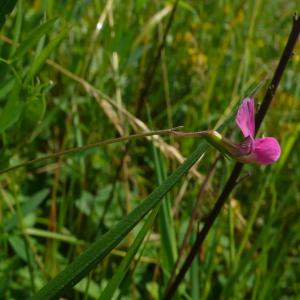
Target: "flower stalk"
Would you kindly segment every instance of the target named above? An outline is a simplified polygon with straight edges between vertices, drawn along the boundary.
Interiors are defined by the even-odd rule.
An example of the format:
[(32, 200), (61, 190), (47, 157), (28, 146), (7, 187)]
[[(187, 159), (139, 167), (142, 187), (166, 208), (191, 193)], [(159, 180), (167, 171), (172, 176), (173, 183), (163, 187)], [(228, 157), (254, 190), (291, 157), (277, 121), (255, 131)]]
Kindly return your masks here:
[(91, 144), (89, 144), (79, 147), (67, 149), (59, 152), (48, 154), (38, 158), (26, 161), (16, 165), (0, 170), (0, 175), (29, 165), (57, 158), (59, 157), (85, 151), (91, 149), (99, 147), (105, 145), (126, 141), (138, 138), (159, 135), (168, 135), (174, 132), (178, 129), (184, 126), (179, 126), (177, 127), (168, 129), (164, 129), (160, 130), (134, 134), (105, 140)]
[(242, 132), (244, 139), (241, 143), (237, 144), (222, 136), (221, 134), (214, 130), (195, 132), (174, 132), (174, 136), (193, 136), (204, 137), (208, 142), (222, 153), (242, 163), (254, 163), (264, 165), (272, 164), (280, 158), (281, 150), (279, 143), (275, 138), (271, 137), (255, 138), (255, 129), (254, 98), (245, 98), (242, 102), (238, 110), (236, 118), (236, 123)]
[[(227, 199), (234, 188), (243, 166), (239, 161), (235, 166), (224, 187), (222, 192), (217, 200), (202, 229), (197, 235), (194, 243), (191, 248), (183, 265), (176, 276), (171, 278), (168, 284), (163, 297), (164, 300), (171, 299), (184, 278), (186, 273), (189, 269), (202, 244), (220, 212)], [(293, 25), (284, 50), (276, 69), (273, 77), (264, 97), (262, 104), (258, 112), (255, 117), (255, 124), (256, 126), (254, 136), (255, 136), (259, 129), (264, 118), (273, 99), (273, 97), (277, 89), (285, 69), (291, 57), (300, 33), (300, 16), (295, 14), (293, 21)]]

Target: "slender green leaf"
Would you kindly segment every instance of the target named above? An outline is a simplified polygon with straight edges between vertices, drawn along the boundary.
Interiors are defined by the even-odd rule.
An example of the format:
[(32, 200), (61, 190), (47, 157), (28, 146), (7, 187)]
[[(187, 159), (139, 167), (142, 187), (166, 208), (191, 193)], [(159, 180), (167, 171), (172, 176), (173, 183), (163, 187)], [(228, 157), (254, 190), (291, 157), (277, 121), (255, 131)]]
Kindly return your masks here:
[[(172, 217), (171, 204), (171, 200), (169, 194), (167, 194), (162, 204), (159, 214), (159, 227), (161, 239), (161, 248), (160, 246), (161, 254), (161, 262), (165, 276), (168, 279), (173, 267), (177, 257), (177, 248), (175, 234), (174, 226)], [(158, 183), (161, 184), (167, 177), (165, 170), (164, 163), (162, 157), (155, 147), (153, 146), (154, 159), (156, 167), (157, 176), (158, 178)]]
[(207, 144), (201, 143), (193, 153), (188, 157), (184, 163), (180, 166), (158, 187), (137, 207), (127, 216), (122, 219), (117, 225), (110, 230), (94, 243), (80, 256), (64, 270), (55, 277), (34, 296), (33, 299), (57, 299), (65, 290), (70, 288), (80, 281), (89, 271), (96, 267), (98, 263), (118, 245), (122, 240), (148, 212), (152, 210), (170, 190), (188, 171), (207, 149)]
[(68, 234), (64, 234), (56, 233), (51, 231), (33, 228), (29, 228), (27, 227), (25, 231), (28, 235), (45, 238), (54, 240), (58, 240), (67, 243), (80, 245), (81, 244), (85, 244), (85, 242), (81, 240), (80, 240), (73, 236)]
[(36, 56), (32, 64), (24, 81), (24, 85), (28, 84), (28, 82), (34, 78), (34, 77), (39, 71), (49, 56), (55, 49), (65, 37), (66, 35), (69, 31), (70, 27), (67, 27), (64, 29), (52, 40), (50, 42), (41, 52), (40, 54)]
[[(167, 281), (171, 272), (177, 257), (177, 250), (176, 239), (173, 221), (172, 217), (171, 202), (170, 194), (168, 193), (163, 200), (159, 214), (159, 226), (161, 245), (160, 249), (161, 263), (165, 276)], [(158, 181), (158, 184), (162, 184), (164, 180), (166, 180), (167, 176), (166, 172), (163, 158), (161, 154), (154, 145), (152, 142), (152, 149), (156, 173)], [(149, 123), (153, 126), (149, 109), (148, 110), (148, 115)]]
[(139, 249), (148, 231), (153, 223), (161, 205), (160, 202), (152, 211), (148, 217), (145, 223), (135, 239), (129, 250), (119, 266), (112, 279), (111, 279), (102, 293), (99, 299), (100, 300), (112, 299), (112, 298), (118, 287), (124, 278), (134, 257)]
[(36, 28), (31, 32), (28, 36), (21, 44), (16, 51), (14, 56), (11, 60), (16, 60), (20, 58), (31, 48), (38, 42), (41, 37), (49, 32), (52, 28), (54, 24), (57, 19), (53, 17), (53, 19), (47, 21)]
[(15, 23), (13, 33), (13, 43), (10, 52), (9, 57), (12, 58), (18, 46), (21, 33), (24, 15), (23, 4), (23, 0), (19, 0), (17, 4), (17, 10), (16, 8), (17, 14), (16, 13)]
[(166, 6), (161, 10), (159, 11), (153, 16), (151, 18), (148, 22), (143, 28), (141, 32), (137, 37), (133, 44), (133, 48), (136, 48), (141, 42), (146, 35), (150, 33), (152, 29), (159, 24), (162, 20), (164, 18), (171, 12), (173, 6), (169, 5), (167, 6)]

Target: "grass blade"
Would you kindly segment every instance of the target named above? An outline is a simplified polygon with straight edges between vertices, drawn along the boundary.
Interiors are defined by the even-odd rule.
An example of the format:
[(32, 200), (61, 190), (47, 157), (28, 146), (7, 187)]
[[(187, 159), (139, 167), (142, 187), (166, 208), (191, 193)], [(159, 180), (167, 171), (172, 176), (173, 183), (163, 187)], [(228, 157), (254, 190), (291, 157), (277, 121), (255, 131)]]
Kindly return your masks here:
[(70, 288), (76, 284), (106, 256), (112, 249), (118, 245), (121, 241), (134, 227), (149, 211), (153, 209), (170, 190), (186, 173), (188, 171), (207, 149), (207, 144), (201, 143), (193, 153), (186, 159), (184, 163), (175, 170), (168, 178), (165, 182), (158, 187), (136, 208), (127, 216), (122, 219), (119, 223), (94, 243), (79, 257), (64, 270), (61, 272), (37, 293), (33, 298), (35, 300), (44, 299), (54, 299), (63, 294), (64, 290)]
[(32, 31), (28, 36), (21, 44), (16, 51), (14, 56), (13, 56), (12, 60), (16, 60), (20, 58), (31, 48), (38, 42), (41, 37), (49, 32), (57, 19), (53, 17), (53, 19), (47, 21)]
[(160, 203), (158, 203), (156, 207), (151, 212), (142, 228), (139, 232), (132, 245), (131, 245), (127, 254), (122, 261), (118, 268), (113, 277), (110, 281), (101, 295), (99, 299), (100, 300), (112, 299), (113, 295), (125, 276), (127, 272), (131, 262), (136, 254), (142, 243), (148, 231), (153, 223), (158, 212), (160, 207)]
[[(161, 245), (161, 263), (167, 280), (169, 277), (173, 266), (177, 258), (177, 249), (176, 240), (171, 208), (171, 199), (168, 193), (162, 203), (162, 205), (159, 214), (159, 226)], [(163, 159), (154, 146), (153, 145), (154, 160), (155, 162), (157, 175), (158, 179), (158, 183), (161, 184), (167, 177), (165, 170)]]
[(68, 32), (69, 32), (70, 27), (67, 27), (61, 31), (41, 52), (40, 54), (36, 56), (32, 64), (24, 81), (24, 85), (27, 85), (39, 71), (41, 67), (42, 67), (46, 60), (49, 56), (55, 49), (65, 37)]

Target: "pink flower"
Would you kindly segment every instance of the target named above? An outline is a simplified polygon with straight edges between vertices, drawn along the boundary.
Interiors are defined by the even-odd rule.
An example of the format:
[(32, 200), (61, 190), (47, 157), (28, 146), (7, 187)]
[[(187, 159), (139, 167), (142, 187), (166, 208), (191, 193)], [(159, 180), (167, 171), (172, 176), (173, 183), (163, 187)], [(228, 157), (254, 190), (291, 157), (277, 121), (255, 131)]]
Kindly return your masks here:
[(277, 140), (273, 137), (255, 138), (255, 121), (254, 100), (251, 98), (247, 98), (243, 100), (236, 117), (236, 123), (241, 130), (245, 138), (243, 142), (239, 144), (234, 143), (217, 132), (218, 131), (213, 130), (194, 132), (184, 132), (172, 131), (172, 134), (176, 136), (193, 136), (204, 137), (207, 141), (209, 143), (224, 154), (233, 158), (242, 163), (254, 163), (264, 165), (272, 164), (273, 162), (277, 161), (281, 153), (281, 149)]
[(280, 145), (276, 139), (272, 137), (254, 138), (255, 132), (255, 123), (254, 100), (251, 98), (247, 98), (243, 100), (236, 117), (236, 122), (239, 127), (244, 135), (245, 139), (240, 145), (239, 143), (240, 150), (248, 152), (247, 154), (245, 153), (236, 159), (244, 163), (255, 163), (265, 165), (271, 164), (276, 161), (280, 158), (281, 150)]

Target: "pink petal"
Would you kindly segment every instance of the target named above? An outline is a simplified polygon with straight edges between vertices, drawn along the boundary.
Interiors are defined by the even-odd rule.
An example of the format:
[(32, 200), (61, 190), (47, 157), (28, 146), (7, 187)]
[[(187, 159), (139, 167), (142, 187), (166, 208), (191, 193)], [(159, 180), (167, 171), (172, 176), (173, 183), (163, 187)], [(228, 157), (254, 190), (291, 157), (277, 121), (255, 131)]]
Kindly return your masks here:
[(256, 163), (265, 165), (270, 164), (278, 160), (279, 156), (280, 158), (281, 150), (280, 145), (276, 139), (271, 137), (264, 137), (266, 138), (262, 138), (256, 139), (254, 141), (254, 149), (253, 153), (255, 157)]
[(253, 136), (254, 136), (255, 132), (255, 125), (254, 104), (254, 99), (252, 98), (245, 98), (239, 108), (237, 114), (236, 119), (236, 123), (239, 127), (243, 133), (244, 137)]
[(244, 139), (244, 141), (237, 145), (239, 149), (243, 156), (246, 156), (252, 154), (250, 153), (254, 153), (253, 152), (254, 147), (255, 149), (254, 138), (250, 135)]

